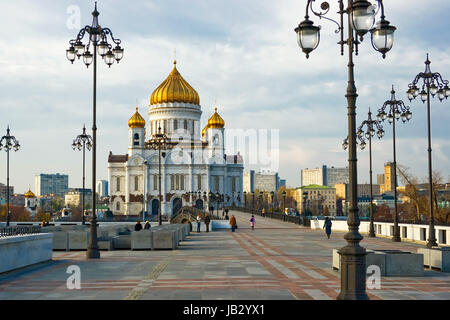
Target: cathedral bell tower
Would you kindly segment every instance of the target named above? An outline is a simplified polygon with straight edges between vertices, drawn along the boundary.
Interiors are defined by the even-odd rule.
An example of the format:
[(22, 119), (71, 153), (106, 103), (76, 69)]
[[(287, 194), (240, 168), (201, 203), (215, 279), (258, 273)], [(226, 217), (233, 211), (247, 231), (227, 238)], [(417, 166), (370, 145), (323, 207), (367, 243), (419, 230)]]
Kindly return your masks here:
[(224, 129), (225, 123), (222, 117), (217, 113), (217, 107), (215, 107), (215, 111), (208, 121), (206, 125), (202, 131), (202, 136), (208, 143), (208, 154), (209, 158), (214, 158), (214, 162), (217, 164), (224, 164), (224, 145), (225, 147), (224, 138)]
[(129, 119), (128, 123), (129, 129), (129, 157), (137, 153), (141, 154), (144, 148), (145, 140), (145, 121), (138, 111), (138, 107), (136, 107), (136, 111), (133, 116)]

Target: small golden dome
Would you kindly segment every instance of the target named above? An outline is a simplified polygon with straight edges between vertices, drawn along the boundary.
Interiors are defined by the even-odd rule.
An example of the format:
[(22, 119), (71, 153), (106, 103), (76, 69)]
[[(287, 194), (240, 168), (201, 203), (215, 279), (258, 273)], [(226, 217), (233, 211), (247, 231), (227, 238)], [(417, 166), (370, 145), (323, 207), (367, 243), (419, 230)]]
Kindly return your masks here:
[(169, 75), (153, 92), (150, 98), (150, 104), (153, 105), (161, 103), (174, 102), (178, 102), (189, 103), (199, 105), (200, 103), (200, 99), (198, 94), (181, 75), (178, 71), (176, 67), (176, 61), (175, 59), (173, 69)]
[(138, 107), (136, 107), (136, 111), (133, 116), (129, 119), (128, 124), (129, 127), (132, 128), (144, 128), (145, 126), (145, 122), (144, 118), (140, 115), (138, 111)]
[(224, 128), (225, 124), (224, 120), (223, 119), (217, 112), (217, 107), (215, 107), (215, 111), (213, 115), (210, 118), (207, 123), (207, 127), (210, 128)]
[(207, 122), (206, 126), (205, 126), (202, 131), (202, 135), (203, 137), (207, 129), (212, 128), (224, 128), (225, 124), (225, 122), (222, 117), (218, 114), (217, 109), (217, 107), (215, 107), (215, 111), (213, 115), (211, 116)]
[(31, 190), (30, 188), (25, 194), (25, 196), (24, 194), (25, 198), (35, 198), (35, 195)]

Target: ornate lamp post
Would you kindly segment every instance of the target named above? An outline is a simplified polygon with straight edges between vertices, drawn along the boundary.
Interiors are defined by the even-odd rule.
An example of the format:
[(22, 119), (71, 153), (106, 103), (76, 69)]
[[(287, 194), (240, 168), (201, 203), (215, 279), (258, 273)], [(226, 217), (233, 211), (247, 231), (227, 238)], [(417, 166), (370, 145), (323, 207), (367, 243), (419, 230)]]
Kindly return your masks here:
[(258, 201), (259, 199), (258, 203), (259, 201), (258, 208), (258, 209), (261, 213), (263, 206), (263, 196), (264, 192), (262, 191), (260, 191), (259, 193), (259, 197)]
[[(396, 120), (401, 119), (404, 123), (410, 120), (413, 114), (409, 111), (409, 107), (405, 106), (402, 100), (396, 100), (395, 95), (394, 87), (392, 85), (391, 95), (391, 99), (386, 101), (383, 105), (378, 111), (377, 117), (379, 121), (384, 121), (386, 118), (391, 125), (392, 123), (393, 133), (393, 171), (394, 185), (394, 234), (392, 240), (396, 242), (400, 242), (401, 241), (398, 223), (397, 198), (397, 184), (396, 161), (396, 145), (395, 140), (396, 136), (395, 125)], [(386, 108), (388, 108), (387, 113), (385, 111)]]
[[(69, 41), (70, 47), (66, 51), (67, 58), (72, 64), (77, 56), (79, 60), (83, 55), (83, 61), (88, 68), (92, 62), (94, 66), (93, 71), (93, 119), (92, 136), (93, 140), (92, 149), (92, 218), (90, 231), (91, 235), (87, 252), (87, 258), (100, 258), (100, 253), (98, 248), (97, 237), (96, 199), (95, 182), (96, 184), (96, 133), (97, 129), (96, 124), (96, 91), (97, 69), (97, 52), (109, 67), (117, 60), (117, 64), (122, 59), (124, 50), (120, 46), (121, 40), (113, 37), (112, 31), (108, 28), (103, 28), (99, 25), (98, 20), (99, 13), (97, 10), (97, 5), (95, 2), (95, 8), (92, 14), (93, 18), (92, 25), (83, 27), (79, 32), (76, 38)], [(85, 46), (82, 41), (86, 33), (88, 36), (88, 42)], [(108, 35), (116, 46), (113, 49), (113, 45), (108, 42)], [(93, 54), (89, 50), (92, 44), (93, 50)]]
[(217, 217), (219, 217), (219, 205), (221, 198), (221, 196), (219, 192), (216, 192), (215, 197), (216, 197), (217, 205)]
[[(409, 100), (415, 99), (419, 94), (423, 103), (427, 102), (427, 116), (428, 138), (428, 162), (429, 184), (429, 198), (430, 208), (429, 231), (429, 237), (427, 243), (427, 247), (430, 248), (438, 245), (436, 239), (434, 223), (433, 202), (432, 165), (431, 131), (431, 121), (430, 98), (430, 93), (433, 98), (437, 94), (440, 102), (449, 97), (450, 95), (449, 81), (443, 79), (440, 73), (432, 73), (430, 67), (431, 62), (429, 59), (427, 53), (427, 58), (425, 62), (425, 72), (419, 73), (409, 85), (407, 93)], [(417, 85), (422, 78), (422, 85), (417, 86)], [(419, 87), (421, 86), (421, 90), (419, 93)]]
[(282, 193), (283, 201), (283, 205), (282, 214), (285, 215), (285, 210), (286, 206), (285, 208), (286, 196), (286, 191), (283, 191)]
[(302, 214), (303, 218), (303, 225), (306, 226), (306, 203), (308, 196), (308, 191), (307, 193), (306, 191), (302, 193), (303, 197), (303, 210)]
[[(372, 174), (372, 150), (371, 146), (372, 138), (375, 134), (375, 129), (377, 129), (377, 136), (380, 140), (384, 135), (384, 131), (380, 121), (372, 119), (372, 114), (369, 107), (368, 117), (366, 121), (365, 119), (358, 128), (357, 132), (357, 136), (360, 141), (359, 147), (360, 145), (361, 150), (365, 150), (366, 143), (364, 138), (367, 138), (369, 142), (369, 165), (370, 187), (370, 201), (369, 212), (370, 218), (369, 233), (369, 237), (375, 237), (374, 223), (373, 208), (372, 202), (373, 202)], [(344, 150), (348, 149), (348, 136), (344, 141), (343, 146)], [(364, 126), (366, 131), (364, 134)]]
[(15, 137), (10, 135), (10, 130), (8, 124), (7, 130), (7, 134), (0, 139), (0, 150), (3, 148), (7, 154), (7, 200), (6, 198), (7, 206), (7, 213), (6, 226), (10, 226), (10, 219), (9, 198), (10, 198), (9, 191), (9, 152), (12, 148), (16, 153), (20, 148), (19, 140), (18, 142)]
[[(349, 166), (350, 188), (350, 199), (351, 207), (347, 222), (349, 226), (349, 231), (344, 237), (348, 244), (340, 250), (341, 260), (341, 291), (337, 299), (368, 299), (365, 287), (365, 277), (366, 273), (365, 260), (366, 250), (358, 244), (363, 238), (358, 231), (360, 222), (358, 214), (357, 197), (357, 167), (356, 144), (356, 104), (357, 92), (354, 77), (353, 53), (358, 54), (358, 47), (359, 43), (357, 36), (361, 42), (365, 34), (370, 31), (372, 45), (375, 50), (381, 53), (384, 59), (386, 53), (391, 49), (393, 44), (395, 27), (389, 25), (389, 21), (385, 20), (383, 0), (376, 0), (378, 9), (366, 0), (347, 0), (347, 9), (344, 9), (344, 0), (338, 0), (339, 6), (340, 23), (326, 16), (330, 8), (328, 2), (322, 2), (321, 11), (317, 12), (313, 7), (314, 0), (307, 0), (305, 20), (301, 22), (295, 30), (298, 36), (298, 43), (307, 58), (312, 51), (317, 48), (320, 40), (320, 26), (314, 26), (313, 22), (309, 20), (309, 9), (315, 15), (333, 22), (338, 26), (336, 33), (340, 33), (340, 43), (341, 55), (344, 55), (344, 45), (348, 44), (348, 83), (346, 96), (348, 105)], [(344, 14), (347, 14), (347, 22), (348, 38), (344, 41)], [(376, 14), (381, 9), (381, 20), (373, 27)]]
[(274, 198), (275, 192), (273, 191), (271, 191), (270, 194), (271, 197), (269, 198), (271, 199), (270, 204), (271, 210), (273, 211), (274, 202)]
[(154, 150), (158, 150), (158, 181), (159, 199), (158, 222), (160, 226), (162, 223), (162, 215), (161, 208), (162, 208), (161, 204), (162, 200), (161, 181), (161, 156), (165, 157), (165, 154), (162, 155), (161, 150), (167, 150), (173, 148), (171, 141), (167, 136), (167, 135), (161, 132), (161, 127), (158, 127), (158, 132), (152, 136), (150, 140), (145, 143), (146, 148)]
[(255, 192), (252, 192), (252, 215), (254, 213), (254, 209), (255, 197)]
[(243, 192), (244, 196), (244, 207), (246, 210), (247, 206), (247, 192), (245, 191)]
[(86, 134), (86, 129), (84, 125), (83, 127), (83, 131), (81, 135), (79, 135), (73, 140), (72, 147), (73, 150), (78, 149), (79, 151), (83, 150), (83, 171), (82, 184), (83, 182), (82, 191), (82, 223), (84, 226), (85, 222), (85, 213), (84, 215), (85, 209), (85, 152), (86, 146), (89, 151), (90, 151), (92, 146), (92, 140), (91, 136)]

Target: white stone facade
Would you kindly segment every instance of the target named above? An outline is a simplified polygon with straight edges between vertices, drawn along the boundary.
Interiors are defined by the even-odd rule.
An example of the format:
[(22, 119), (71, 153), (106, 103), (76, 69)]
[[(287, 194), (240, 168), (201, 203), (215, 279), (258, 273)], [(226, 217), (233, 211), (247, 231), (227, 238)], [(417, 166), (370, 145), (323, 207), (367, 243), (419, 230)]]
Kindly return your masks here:
[(171, 150), (162, 150), (161, 163), (161, 189), (162, 199), (161, 208), (162, 214), (170, 217), (182, 206), (187, 205), (201, 207), (206, 209), (211, 206), (217, 207), (217, 201), (208, 202), (208, 194), (217, 192), (224, 195), (224, 201), (219, 206), (243, 203), (243, 161), (240, 155), (226, 155), (224, 148), (224, 128), (210, 128), (206, 130), (205, 135), (201, 136), (200, 120), (202, 112), (200, 106), (191, 104), (173, 102), (175, 103), (162, 103), (149, 106), (147, 128), (129, 128), (129, 140), (128, 153), (124, 155), (114, 155), (110, 153), (108, 161), (108, 174), (110, 201), (110, 208), (115, 215), (141, 215), (143, 207), (146, 214), (158, 214), (158, 200), (159, 190), (158, 186), (159, 158), (158, 150), (153, 150), (145, 147), (145, 141), (150, 140), (152, 135), (158, 132), (158, 128), (177, 144)]

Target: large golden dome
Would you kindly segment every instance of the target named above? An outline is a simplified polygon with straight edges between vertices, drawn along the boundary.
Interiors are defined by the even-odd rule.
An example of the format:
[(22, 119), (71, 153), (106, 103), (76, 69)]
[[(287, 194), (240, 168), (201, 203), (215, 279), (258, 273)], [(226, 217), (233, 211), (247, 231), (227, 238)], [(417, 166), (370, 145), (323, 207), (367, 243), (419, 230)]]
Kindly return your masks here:
[(200, 105), (200, 99), (198, 94), (181, 75), (178, 71), (176, 67), (176, 61), (175, 59), (173, 69), (167, 78), (155, 89), (150, 98), (150, 104), (153, 105), (161, 103), (176, 102), (188, 103), (193, 104)]
[(138, 111), (138, 107), (136, 107), (136, 111), (133, 116), (129, 119), (128, 124), (129, 127), (132, 128), (144, 128), (145, 126), (145, 122), (144, 118), (140, 115)]

